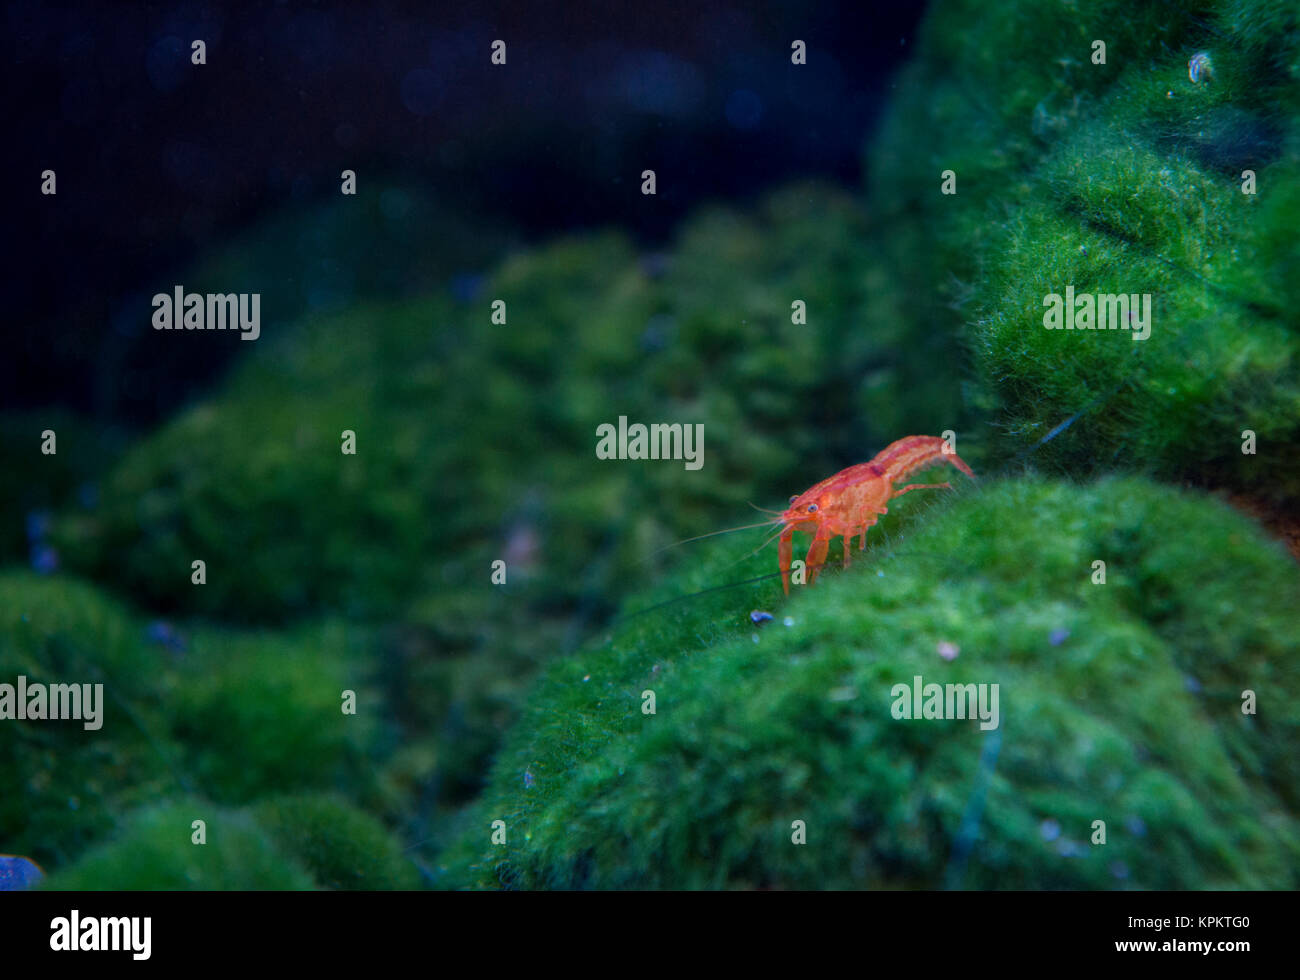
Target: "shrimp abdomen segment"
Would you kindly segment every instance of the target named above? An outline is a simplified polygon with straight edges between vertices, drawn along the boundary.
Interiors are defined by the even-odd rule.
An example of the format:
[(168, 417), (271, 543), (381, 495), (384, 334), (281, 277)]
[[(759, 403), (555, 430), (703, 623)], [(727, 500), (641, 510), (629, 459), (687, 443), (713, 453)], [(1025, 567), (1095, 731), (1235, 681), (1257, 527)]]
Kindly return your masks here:
[(942, 438), (929, 436), (909, 436), (898, 440), (888, 446), (877, 455), (872, 462), (883, 468), (891, 483), (902, 479), (914, 471), (935, 462), (948, 462), (971, 478), (975, 477), (968, 465), (954, 452), (946, 452), (947, 445)]

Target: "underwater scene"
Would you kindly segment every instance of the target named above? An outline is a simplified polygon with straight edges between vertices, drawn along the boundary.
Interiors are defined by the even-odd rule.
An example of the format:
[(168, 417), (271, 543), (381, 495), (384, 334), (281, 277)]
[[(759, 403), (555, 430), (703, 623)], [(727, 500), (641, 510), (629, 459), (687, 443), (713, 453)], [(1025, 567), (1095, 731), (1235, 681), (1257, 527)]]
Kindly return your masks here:
[(1292, 0), (951, 0), (890, 4), (752, 3), (397, 5), (7, 5), (12, 313), (0, 367), (0, 888), (41, 890), (1296, 890), (1300, 877), (1300, 6)]

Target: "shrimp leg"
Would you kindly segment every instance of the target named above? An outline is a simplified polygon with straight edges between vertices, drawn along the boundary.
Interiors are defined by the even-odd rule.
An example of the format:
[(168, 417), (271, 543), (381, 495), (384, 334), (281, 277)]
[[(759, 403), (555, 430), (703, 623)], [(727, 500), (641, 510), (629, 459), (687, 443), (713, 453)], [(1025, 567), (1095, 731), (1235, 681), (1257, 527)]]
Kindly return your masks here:
[(918, 489), (952, 489), (951, 484), (947, 482), (939, 484), (911, 484), (894, 491), (893, 496), (895, 498), (911, 490)]
[(825, 562), (830, 542), (830, 535), (824, 537), (819, 529), (810, 547), (806, 560), (808, 571), (808, 585), (814, 584), (822, 566)]

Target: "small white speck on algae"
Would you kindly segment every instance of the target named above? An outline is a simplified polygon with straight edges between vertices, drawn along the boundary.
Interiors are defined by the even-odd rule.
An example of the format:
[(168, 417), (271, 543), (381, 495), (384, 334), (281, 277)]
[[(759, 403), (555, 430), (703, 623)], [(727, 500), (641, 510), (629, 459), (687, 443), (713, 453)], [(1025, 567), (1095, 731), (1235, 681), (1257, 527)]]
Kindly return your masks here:
[(783, 620), (783, 625), (787, 627), (791, 627), (795, 625), (795, 621), (793, 617), (786, 616)]

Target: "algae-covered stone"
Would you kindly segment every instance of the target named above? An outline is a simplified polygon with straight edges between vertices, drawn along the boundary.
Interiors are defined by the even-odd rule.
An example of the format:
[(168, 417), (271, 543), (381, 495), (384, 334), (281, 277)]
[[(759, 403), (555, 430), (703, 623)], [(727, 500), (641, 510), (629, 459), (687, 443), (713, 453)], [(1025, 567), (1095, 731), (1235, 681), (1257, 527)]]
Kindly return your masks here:
[[(183, 746), (182, 763), (185, 773), (205, 795), (221, 803), (243, 803), (272, 791), (286, 792), (349, 785), (357, 792), (365, 791), (369, 754), (379, 725), (366, 682), (368, 673), (364, 651), (350, 650), (343, 626), (321, 626), (299, 629), (288, 635), (260, 634), (249, 635), (215, 630), (201, 632), (193, 639), (194, 655), (176, 669), (168, 700), (172, 736)], [(362, 706), (355, 714), (344, 713), (344, 691), (352, 690)]]
[[(49, 889), (75, 891), (114, 890), (302, 890), (317, 887), (307, 870), (289, 855), (277, 849), (268, 833), (246, 812), (221, 808), (198, 799), (150, 807), (133, 815), (120, 838), (95, 848), (73, 865), (50, 876), (44, 886)], [(194, 843), (195, 820), (204, 820), (205, 843)]]
[[(1300, 13), (1294, 4), (1267, 0), (1181, 5), (1096, 1), (1065, 5), (1010, 3), (990, 18), (982, 4), (951, 0), (929, 10), (918, 49), (869, 156), (872, 202), (892, 220), (886, 249), (916, 305), (904, 314), (967, 342), (978, 379), (971, 398), (989, 416), (989, 457), (1009, 460), (1033, 452), (1038, 465), (1082, 475), (1121, 468), (1231, 488), (1277, 503), (1300, 500), (1300, 459), (1291, 449), (1300, 437), (1300, 297), (1293, 272), (1300, 255), (1293, 230), (1300, 221)], [(1117, 330), (1045, 329), (1044, 300), (1071, 287), (1077, 295), (1151, 295), (1152, 313), (1148, 339), (1134, 340), (1134, 323), (1122, 317)], [(940, 174), (954, 171), (956, 194), (941, 194)], [(1213, 63), (1212, 75), (1188, 69), (1197, 54)], [(1242, 453), (1246, 429), (1256, 436), (1255, 454)], [(1104, 62), (1095, 59), (1094, 41), (1105, 42)]]
[[(775, 581), (709, 594), (631, 619), (600, 644), (548, 669), (495, 767), (493, 782), (463, 839), (442, 858), (442, 886), (647, 887), (1294, 888), (1299, 850), (1300, 651), (1292, 600), (1300, 596), (1300, 570), (1248, 521), (1214, 500), (1132, 479), (1108, 479), (1085, 487), (1024, 477), (924, 503), (924, 520), (883, 521), (873, 550), (784, 602)], [(997, 728), (970, 720), (899, 719), (895, 686), (920, 676), (927, 683), (999, 685)], [(755, 606), (776, 616), (761, 632), (748, 619)], [(725, 559), (715, 556), (703, 578), (720, 578)], [(492, 843), (493, 820), (504, 820), (505, 844)], [(793, 843), (801, 820), (807, 843)]]
[(339, 799), (318, 795), (276, 797), (260, 802), (254, 809), (257, 820), (281, 850), (293, 856), (308, 869), (319, 886), (334, 889), (408, 889), (416, 887), (419, 881), (415, 866), (404, 856), (401, 847), (378, 820)]
[(186, 798), (140, 809), (126, 819), (121, 833), (50, 877), (45, 887), (58, 890), (376, 889), (411, 888), (419, 884), (415, 868), (403, 855), (400, 846), (376, 820), (341, 800), (327, 795), (270, 796), (252, 808), (233, 809), (199, 798)]
[(0, 838), (6, 848), (31, 856), (47, 868), (55, 868), (113, 829), (119, 813), (181, 788), (168, 763), (173, 753), (158, 740), (168, 725), (162, 672), (168, 658), (164, 650), (146, 644), (141, 626), (116, 602), (105, 598), (90, 586), (60, 577), (44, 578), (23, 571), (0, 574), (0, 683), (16, 686), (19, 675), (39, 684), (104, 684), (97, 729), (87, 730), (83, 720), (10, 721), (0, 722), (0, 766), (7, 790), (0, 794)]
[[(281, 635), (247, 634), (205, 625), (146, 624), (90, 586), (62, 577), (11, 571), (0, 576), (0, 683), (15, 686), (20, 675), (33, 684), (103, 685), (95, 717), (81, 720), (7, 720), (0, 724), (0, 767), (11, 791), (0, 794), (0, 841), (54, 871), (121, 828), (122, 817), (140, 807), (183, 794), (199, 794), (218, 803), (240, 803), (272, 793), (331, 789), (344, 784), (358, 798), (368, 800), (378, 792), (370, 775), (383, 726), (369, 687), (368, 648), (353, 649), (339, 626), (304, 626)], [(363, 707), (353, 716), (341, 712), (341, 695), (347, 688), (356, 691)]]

